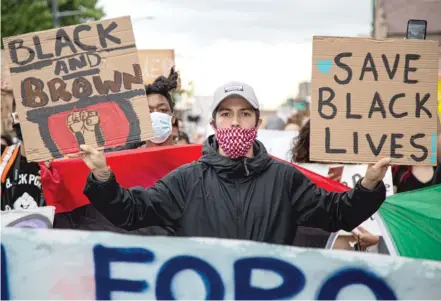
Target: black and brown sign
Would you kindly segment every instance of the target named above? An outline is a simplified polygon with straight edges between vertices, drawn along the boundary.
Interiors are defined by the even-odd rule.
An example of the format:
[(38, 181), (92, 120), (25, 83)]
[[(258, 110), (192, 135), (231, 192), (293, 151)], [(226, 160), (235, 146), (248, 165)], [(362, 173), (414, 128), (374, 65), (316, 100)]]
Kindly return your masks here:
[(67, 154), (79, 151), (79, 145), (85, 143), (95, 146), (112, 147), (132, 142), (145, 141), (152, 136), (151, 121), (143, 83), (142, 73), (138, 58), (130, 17), (113, 19), (5, 38), (4, 44), (8, 54), (8, 63), (28, 160), (37, 161), (63, 157)]
[(313, 46), (312, 92), (311, 115), (311, 161), (362, 163), (373, 163), (384, 157), (391, 157), (394, 164), (419, 165), (436, 165), (437, 113), (437, 82), (439, 50), (437, 41), (419, 40), (375, 40), (363, 38), (314, 37)]

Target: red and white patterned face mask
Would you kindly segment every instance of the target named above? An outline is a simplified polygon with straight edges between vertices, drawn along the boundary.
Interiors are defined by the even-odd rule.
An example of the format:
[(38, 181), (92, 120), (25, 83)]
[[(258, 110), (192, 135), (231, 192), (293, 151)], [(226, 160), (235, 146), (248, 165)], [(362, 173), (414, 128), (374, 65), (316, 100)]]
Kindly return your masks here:
[(215, 134), (218, 144), (228, 157), (235, 159), (240, 157), (244, 157), (252, 147), (257, 135), (257, 132), (255, 128), (248, 129), (240, 128), (224, 128), (220, 129), (216, 129)]

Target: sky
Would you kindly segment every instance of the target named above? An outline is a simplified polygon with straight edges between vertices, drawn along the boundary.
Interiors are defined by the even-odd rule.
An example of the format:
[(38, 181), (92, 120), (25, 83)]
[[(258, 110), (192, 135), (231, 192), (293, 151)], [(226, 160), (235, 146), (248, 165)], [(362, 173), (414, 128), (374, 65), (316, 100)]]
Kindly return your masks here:
[(107, 18), (111, 18), (130, 15), (138, 49), (175, 49), (175, 60), (184, 84), (190, 80), (194, 82), (196, 95), (210, 96), (217, 87), (229, 81), (243, 81), (253, 86), (263, 109), (275, 109), (289, 97), (297, 95), (299, 81), (310, 81), (312, 61), (312, 36), (317, 35), (348, 36), (370, 35), (372, 16), (372, 0), (129, 0), (99, 0), (98, 5), (104, 9)]

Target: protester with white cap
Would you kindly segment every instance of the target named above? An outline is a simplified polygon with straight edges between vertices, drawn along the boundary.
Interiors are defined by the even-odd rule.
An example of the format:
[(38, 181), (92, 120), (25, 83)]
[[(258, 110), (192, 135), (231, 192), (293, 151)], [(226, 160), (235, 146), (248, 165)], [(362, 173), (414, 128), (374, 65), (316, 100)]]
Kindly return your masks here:
[(238, 82), (232, 82), (218, 88), (214, 95), (212, 109), (212, 126), (216, 133), (206, 140), (200, 160), (183, 166), (171, 172), (153, 186), (146, 189), (139, 187), (125, 189), (119, 185), (115, 176), (107, 165), (103, 153), (90, 146), (82, 145), (84, 163), (91, 169), (84, 192), (94, 206), (106, 217), (117, 226), (127, 229), (135, 229), (146, 226), (163, 225), (172, 227), (178, 236), (197, 236), (254, 240), (282, 244), (292, 244), (298, 225), (320, 228), (329, 231), (345, 230), (350, 231), (376, 212), (386, 197), (386, 191), (382, 180), (390, 162), (390, 158), (383, 159), (368, 169), (364, 178), (350, 191), (343, 193), (330, 193), (318, 188), (293, 166), (287, 163), (276, 160), (269, 156), (262, 143), (256, 140), (257, 130), (261, 124), (259, 103), (253, 89), (248, 85)]

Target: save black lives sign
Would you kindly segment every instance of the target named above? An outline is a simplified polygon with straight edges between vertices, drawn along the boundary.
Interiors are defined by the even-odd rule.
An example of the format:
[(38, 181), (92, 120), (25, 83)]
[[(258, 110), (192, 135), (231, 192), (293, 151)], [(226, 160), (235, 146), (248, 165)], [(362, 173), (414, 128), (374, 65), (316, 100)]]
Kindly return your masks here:
[(362, 38), (325, 37), (314, 37), (313, 47), (311, 133), (311, 161), (359, 163), (373, 163), (384, 157), (391, 157), (394, 164), (423, 165), (436, 165), (437, 113), (437, 82), (439, 50), (437, 41), (409, 40), (377, 40)]
[(131, 22), (129, 16), (113, 19), (105, 20), (6, 38), (4, 40), (11, 77), (24, 139), (27, 158), (31, 161), (42, 161), (54, 158), (59, 158), (79, 150), (79, 145), (84, 143), (98, 147), (111, 147), (132, 142), (144, 141), (152, 136), (150, 117)]

